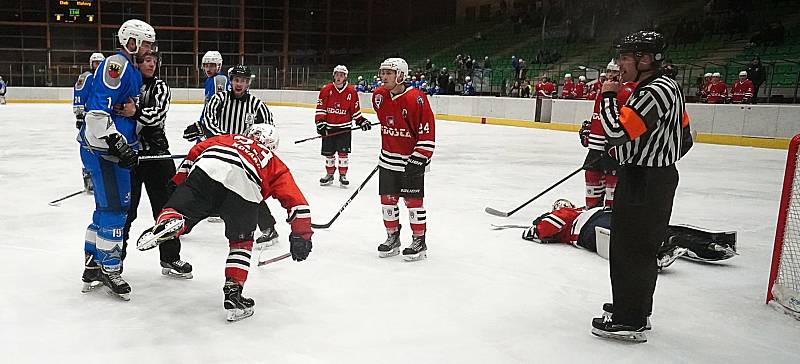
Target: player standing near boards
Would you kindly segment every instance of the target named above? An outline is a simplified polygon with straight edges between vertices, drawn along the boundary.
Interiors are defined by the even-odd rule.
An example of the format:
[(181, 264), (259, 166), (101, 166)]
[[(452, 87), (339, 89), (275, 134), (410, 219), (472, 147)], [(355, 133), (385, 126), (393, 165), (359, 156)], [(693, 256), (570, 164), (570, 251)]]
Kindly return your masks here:
[(203, 56), (201, 61), (203, 69), (207, 77), (204, 83), (204, 108), (197, 122), (191, 124), (185, 129), (183, 137), (191, 142), (198, 141), (208, 136), (202, 128), (203, 119), (205, 112), (205, 107), (209, 101), (216, 93), (230, 90), (230, 81), (228, 77), (222, 69), (223, 59), (219, 51), (207, 51)]
[(655, 258), (670, 219), (675, 191), (678, 183), (678, 174), (675, 164), (692, 146), (688, 117), (685, 111), (684, 96), (678, 84), (660, 71), (666, 45), (662, 34), (650, 31), (639, 31), (626, 36), (616, 46), (621, 82), (638, 82), (637, 87), (624, 106), (619, 107), (616, 99), (620, 86), (619, 82), (607, 81), (602, 87), (601, 116), (608, 143), (615, 146), (620, 164), (611, 226), (610, 257), (610, 272), (613, 300), (611, 317), (594, 318), (592, 333), (602, 337), (640, 342), (647, 341), (644, 332), (648, 313), (652, 311), (652, 305), (658, 270)]
[[(101, 63), (105, 58), (102, 53), (93, 53), (89, 60), (91, 71), (86, 71), (79, 76), (74, 86), (73, 93), (73, 112), (76, 118), (75, 126), (80, 131), (84, 124), (85, 113), (85, 106), (90, 89), (91, 90), (94, 77), (94, 73)], [(90, 174), (86, 168), (82, 168), (82, 173), (85, 193), (93, 194), (93, 187)]]
[(371, 128), (369, 121), (361, 114), (358, 94), (352, 85), (347, 83), (348, 69), (342, 65), (337, 65), (333, 71), (333, 81), (322, 88), (318, 97), (315, 116), (316, 129), (320, 136), (325, 136), (331, 133), (345, 131), (349, 132), (323, 138), (322, 142), (321, 153), (325, 158), (326, 175), (320, 179), (320, 185), (325, 186), (333, 183), (336, 166), (336, 156), (338, 153), (338, 161), (339, 181), (342, 187), (346, 187), (350, 184), (346, 177), (348, 169), (348, 156), (351, 151), (351, 129), (353, 121), (365, 131)]
[(426, 210), (423, 206), (424, 188), (424, 175), (433, 153), (435, 145), (435, 119), (426, 95), (417, 89), (409, 87), (405, 84), (409, 71), (408, 65), (403, 58), (388, 58), (380, 66), (380, 74), (383, 84), (374, 91), (372, 103), (381, 124), (382, 144), (379, 166), (379, 192), (381, 200), (384, 224), (388, 235), (386, 241), (378, 246), (379, 256), (383, 258), (397, 255), (401, 246), (398, 202), (402, 196), (408, 210), (413, 239), (411, 245), (402, 251), (404, 258), (409, 261), (426, 259)]

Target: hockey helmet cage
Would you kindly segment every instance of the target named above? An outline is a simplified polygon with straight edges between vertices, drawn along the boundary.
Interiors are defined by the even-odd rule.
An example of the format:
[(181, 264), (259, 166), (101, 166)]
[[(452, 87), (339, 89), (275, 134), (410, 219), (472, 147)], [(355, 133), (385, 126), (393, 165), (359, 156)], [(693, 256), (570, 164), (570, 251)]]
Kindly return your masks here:
[(274, 151), (278, 148), (279, 142), (279, 136), (277, 130), (274, 125), (265, 123), (259, 123), (257, 124), (253, 124), (246, 130), (245, 135), (248, 137), (253, 139), (266, 146), (270, 151)]
[[(119, 29), (117, 34), (120, 45), (130, 53), (136, 53), (139, 49), (144, 41), (155, 43), (156, 39), (156, 33), (153, 27), (143, 21), (136, 19), (130, 19), (122, 24)], [(127, 44), (130, 39), (134, 39), (136, 47), (134, 50), (127, 49)]]
[(575, 205), (570, 201), (566, 199), (558, 199), (553, 203), (552, 210), (553, 211), (564, 208), (575, 208)]

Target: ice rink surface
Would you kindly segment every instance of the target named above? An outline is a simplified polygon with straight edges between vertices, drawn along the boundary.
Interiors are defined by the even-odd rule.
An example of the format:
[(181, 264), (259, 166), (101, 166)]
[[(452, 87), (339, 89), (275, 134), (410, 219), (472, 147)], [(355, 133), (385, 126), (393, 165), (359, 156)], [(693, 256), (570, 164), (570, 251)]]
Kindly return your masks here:
[[(607, 261), (592, 253), (565, 245), (539, 245), (520, 239), (520, 230), (491, 231), (490, 223), (528, 224), (559, 198), (583, 201), (583, 182), (580, 174), (511, 217), (503, 219), (482, 212), (487, 205), (507, 212), (578, 167), (586, 154), (575, 133), (439, 121), (432, 169), (426, 177), (429, 255), (426, 261), (407, 263), (400, 258), (378, 259), (375, 247), (385, 239), (375, 177), (329, 229), (315, 232), (313, 251), (306, 262), (283, 261), (251, 269), (244, 293), (256, 300), (255, 316), (236, 323), (226, 323), (222, 306), (223, 269), (228, 249), (222, 225), (203, 222), (183, 240), (182, 258), (194, 264), (194, 280), (180, 280), (161, 276), (157, 251), (129, 251), (123, 276), (132, 286), (131, 301), (123, 302), (98, 289), (85, 295), (80, 292), (84, 233), (93, 209), (92, 196), (80, 195), (51, 208), (47, 202), (83, 188), (71, 106), (67, 104), (13, 104), (0, 107), (0, 262), (0, 363), (84, 362), (147, 363), (608, 363), (800, 363), (800, 323), (764, 305), (786, 151), (699, 144), (679, 163), (680, 178), (672, 221), (723, 230), (737, 230), (739, 255), (721, 264), (702, 264), (679, 260), (659, 276), (648, 344), (622, 344), (592, 337), (589, 322), (611, 298)], [(350, 166), (351, 189), (317, 185), (324, 172), (319, 141), (296, 144), (292, 141), (314, 135), (313, 109), (271, 107), (282, 138), (278, 154), (287, 164), (310, 202), (314, 223), (327, 222), (378, 161), (380, 132), (355, 132)], [(183, 128), (199, 115), (202, 105), (173, 105), (167, 120), (172, 153), (185, 153), (190, 145), (181, 138)], [(269, 204), (278, 220), (279, 243), (263, 252), (263, 259), (288, 252), (286, 213), (274, 199)], [(132, 237), (152, 224), (144, 198)], [(406, 211), (401, 205), (404, 247), (410, 240)]]

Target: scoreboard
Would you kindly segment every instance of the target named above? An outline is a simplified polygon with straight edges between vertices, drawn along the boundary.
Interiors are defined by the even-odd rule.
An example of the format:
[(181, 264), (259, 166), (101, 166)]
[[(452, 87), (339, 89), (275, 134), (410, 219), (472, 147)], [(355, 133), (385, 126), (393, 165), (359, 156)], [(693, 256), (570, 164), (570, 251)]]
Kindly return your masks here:
[(95, 23), (97, 19), (97, 4), (98, 0), (53, 0), (52, 12), (53, 20), (60, 23)]

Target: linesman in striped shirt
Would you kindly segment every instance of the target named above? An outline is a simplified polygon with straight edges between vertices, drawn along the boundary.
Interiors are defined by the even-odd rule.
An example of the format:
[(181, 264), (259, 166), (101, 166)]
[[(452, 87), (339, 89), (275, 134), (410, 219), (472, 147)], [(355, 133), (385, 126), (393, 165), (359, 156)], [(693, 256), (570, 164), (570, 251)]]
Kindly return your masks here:
[[(244, 134), (251, 125), (263, 123), (274, 125), (271, 113), (264, 102), (259, 98), (249, 93), (250, 83), (254, 76), (247, 66), (241, 65), (236, 65), (229, 70), (229, 78), (231, 82), (231, 89), (214, 94), (206, 105), (200, 128), (195, 124), (189, 125), (184, 132), (184, 138), (190, 140), (228, 134)], [(277, 231), (273, 228), (276, 222), (266, 203), (262, 202), (259, 209), (258, 225), (262, 234), (256, 241), (256, 247), (261, 248), (272, 245), (278, 237)]]
[(675, 164), (688, 150), (692, 144), (682, 91), (676, 82), (660, 72), (666, 44), (661, 34), (649, 31), (641, 31), (626, 36), (616, 46), (621, 82), (638, 82), (637, 87), (623, 107), (617, 105), (616, 96), (620, 86), (618, 82), (608, 81), (602, 86), (601, 116), (607, 141), (616, 148), (616, 156), (620, 163), (619, 176), (612, 219), (609, 257), (613, 304), (604, 306), (610, 315), (594, 319), (592, 333), (601, 337), (639, 342), (646, 341), (645, 330), (647, 317), (651, 311), (657, 275), (656, 255), (670, 220), (675, 192), (678, 182), (678, 174)]

